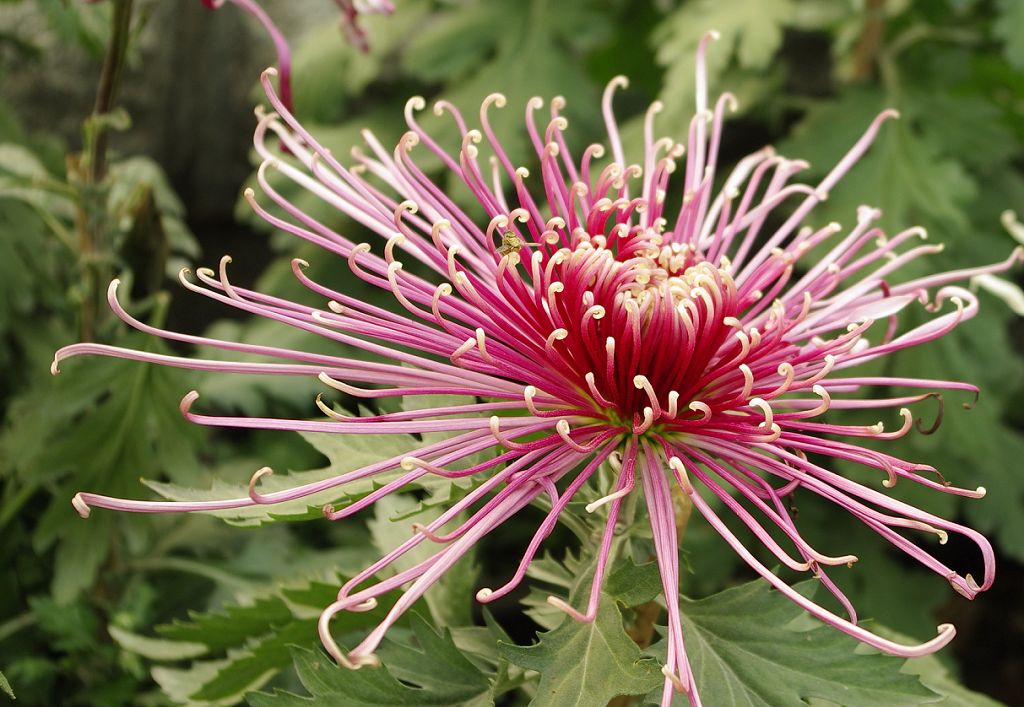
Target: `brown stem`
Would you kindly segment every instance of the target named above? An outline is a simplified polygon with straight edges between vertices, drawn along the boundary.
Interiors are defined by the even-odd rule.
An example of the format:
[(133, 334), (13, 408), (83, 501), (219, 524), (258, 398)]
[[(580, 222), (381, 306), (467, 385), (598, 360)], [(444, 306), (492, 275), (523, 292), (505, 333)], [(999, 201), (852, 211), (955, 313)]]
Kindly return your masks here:
[(82, 269), (80, 327), (80, 336), (83, 341), (95, 340), (96, 322), (101, 303), (101, 287), (107, 277), (99, 271), (98, 261), (103, 249), (103, 234), (105, 227), (106, 191), (100, 187), (107, 170), (108, 129), (107, 120), (115, 102), (125, 61), (129, 37), (133, 0), (114, 0), (111, 18), (111, 35), (106, 50), (100, 76), (94, 109), (86, 124), (84, 150), (79, 160), (69, 160), (69, 174), (75, 174), (81, 182), (76, 217), (79, 257)]
[(683, 543), (686, 529), (692, 513), (693, 508), (693, 504), (689, 496), (683, 490), (680, 486), (673, 486), (671, 490), (675, 515), (675, 521), (677, 533), (677, 544), (681, 547)]
[(660, 605), (655, 601), (651, 601), (634, 608), (636, 619), (631, 627), (627, 632), (637, 645), (642, 649), (649, 647), (653, 639), (656, 621), (661, 611)]
[(90, 183), (97, 183), (102, 180), (106, 173), (107, 127), (103, 121), (103, 117), (110, 113), (116, 99), (124, 66), (128, 43), (133, 0), (115, 0), (111, 20), (111, 36), (104, 58), (92, 117), (97, 120), (94, 126), (95, 135), (88, 165), (88, 178)]
[(852, 80), (856, 82), (865, 82), (872, 78), (876, 58), (881, 41), (884, 35), (885, 23), (885, 0), (867, 0), (865, 11), (867, 18), (854, 50)]

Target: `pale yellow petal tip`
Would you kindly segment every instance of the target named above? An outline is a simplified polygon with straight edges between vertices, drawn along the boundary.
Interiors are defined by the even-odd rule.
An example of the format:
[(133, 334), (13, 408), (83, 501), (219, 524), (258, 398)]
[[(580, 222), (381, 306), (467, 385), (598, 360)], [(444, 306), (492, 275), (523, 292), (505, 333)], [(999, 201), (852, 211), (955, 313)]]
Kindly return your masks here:
[(84, 500), (81, 493), (77, 493), (72, 500), (72, 504), (73, 506), (82, 518), (89, 518), (92, 510)]

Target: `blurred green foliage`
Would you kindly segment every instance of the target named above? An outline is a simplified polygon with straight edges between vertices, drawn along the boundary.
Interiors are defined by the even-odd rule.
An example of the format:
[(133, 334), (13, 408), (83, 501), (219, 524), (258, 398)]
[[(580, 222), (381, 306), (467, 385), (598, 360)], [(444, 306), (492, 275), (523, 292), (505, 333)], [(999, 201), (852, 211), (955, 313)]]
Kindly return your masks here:
[[(640, 648), (625, 629), (660, 589), (652, 565), (625, 563), (612, 572), (598, 621), (589, 627), (562, 621), (543, 600), (552, 592), (571, 597), (590, 563), (589, 549), (567, 532), (551, 536), (550, 554), (531, 568), (532, 590), (520, 598), (537, 625), (523, 630), (515, 599), (494, 606), (497, 615), (473, 616), (469, 608), (474, 588), (509, 571), (496, 558), (515, 556), (535, 527), (517, 518), (427, 597), (380, 650), (387, 669), (341, 674), (312, 643), (317, 612), (346, 578), (403, 538), (410, 518), (466, 493), (466, 485), (426, 487), (343, 524), (274, 522), (317, 517), (305, 507), (225, 515), (230, 523), (263, 526), (243, 531), (207, 517), (149, 519), (102, 512), (83, 522), (68, 503), (77, 489), (137, 497), (148, 488), (168, 498), (239, 496), (254, 469), (268, 463), (292, 471), (291, 480), (322, 478), (401, 449), (415, 440), (217, 434), (187, 426), (176, 410), (181, 395), (195, 385), (214, 406), (258, 416), (271, 409), (309, 416), (314, 385), (192, 375), (118, 360), (71, 361), (56, 379), (46, 373), (54, 350), (76, 340), (85, 309), (105, 294), (96, 272), (123, 279), (133, 315), (159, 327), (170, 309), (191, 306), (172, 284), (178, 267), (199, 257), (185, 209), (159, 165), (144, 156), (112, 153), (109, 169), (98, 182), (82, 179), (78, 142), (69, 145), (0, 100), (0, 563), (0, 693), (26, 704), (234, 704), (254, 688), (253, 705), (386, 704), (558, 704), (567, 691), (599, 704), (624, 691), (641, 696), (660, 685), (655, 646)], [(1024, 4), (1015, 0), (571, 0), (399, 0), (394, 16), (364, 18), (373, 51), (364, 55), (344, 43), (335, 25), (324, 26), (295, 41), (295, 112), (326, 146), (345, 156), (367, 126), (388, 146), (403, 133), (402, 109), (410, 95), (445, 98), (472, 117), (484, 96), (500, 90), (509, 100), (493, 122), (516, 163), (529, 159), (521, 112), (530, 96), (565, 96), (573, 146), (600, 139), (599, 91), (617, 73), (633, 79), (620, 101), (626, 146), (638, 144), (642, 112), (655, 98), (663, 103), (658, 130), (680, 138), (693, 112), (693, 51), (708, 27), (722, 34), (708, 54), (712, 94), (728, 89), (740, 98), (740, 110), (726, 129), (725, 162), (770, 143), (823, 175), (882, 107), (898, 107), (903, 120), (886, 128), (877, 146), (810, 218), (849, 224), (861, 202), (880, 207), (888, 230), (920, 224), (947, 247), (932, 268), (964, 267), (1003, 259), (1013, 244), (998, 222), (1001, 210), (1024, 205)], [(947, 704), (993, 704), (956, 683), (950, 656), (905, 662), (876, 656), (856, 660), (854, 642), (819, 627), (793, 627), (799, 611), (756, 583), (721, 592), (750, 576), (724, 542), (697, 518), (687, 530), (683, 590), (700, 601), (687, 603), (688, 638), (711, 705), (733, 699), (713, 691), (726, 672), (741, 690), (768, 686), (745, 702), (767, 705), (811, 697), (843, 704), (916, 704), (939, 693)], [(899, 486), (893, 492), (939, 514), (962, 519), (990, 535), (1013, 578), (1024, 560), (1024, 446), (1022, 328), (1000, 301), (984, 295), (982, 314), (949, 338), (883, 363), (885, 374), (970, 380), (983, 389), (980, 405), (968, 412), (949, 394), (942, 429), (930, 437), (911, 435), (886, 447), (897, 456), (936, 464), (955, 485), (988, 487), (988, 498), (973, 502)], [(915, 567), (854, 521), (798, 493), (801, 526), (815, 545), (862, 558), (841, 583), (864, 614), (904, 635), (930, 636), (937, 615), (969, 614), (942, 581)], [(41, 19), (97, 69), (110, 41), (111, 3), (6, 0), (4, 5)], [(277, 238), (259, 290), (281, 295), (296, 292), (288, 264), (292, 256), (310, 260), (315, 278), (359, 292), (329, 257)], [(282, 333), (266, 321), (214, 320), (205, 314), (206, 335), (255, 342), (282, 341)], [(1007, 700), (1024, 689), (1019, 676), (999, 675), (1001, 644), (990, 635), (991, 674), (970, 673), (971, 685)], [(0, 6), (0, 88), (7, 60), (41, 58), (35, 38), (5, 24)], [(112, 316), (98, 314), (96, 341), (168, 352), (154, 339), (128, 333)], [(357, 227), (307, 195), (294, 194), (297, 205), (347, 234)], [(446, 144), (458, 139), (451, 118), (422, 113), (422, 122)], [(339, 633), (359, 636), (386, 608), (346, 617)], [(774, 630), (770, 655), (736, 648), (758, 641), (750, 626)], [(557, 646), (596, 645), (586, 666), (573, 665)], [(204, 260), (216, 260), (222, 245), (214, 237), (203, 242)], [(86, 253), (79, 234), (85, 221), (97, 236)], [(237, 210), (250, 229), (266, 229), (242, 204)], [(1019, 607), (990, 605), (982, 611), (1022, 616)], [(976, 562), (954, 546), (947, 555), (961, 565)], [(825, 664), (807, 672), (807, 647)], [(549, 630), (536, 645), (525, 647), (536, 627)], [(145, 132), (121, 119), (110, 128)], [(856, 679), (857, 695), (839, 688)]]

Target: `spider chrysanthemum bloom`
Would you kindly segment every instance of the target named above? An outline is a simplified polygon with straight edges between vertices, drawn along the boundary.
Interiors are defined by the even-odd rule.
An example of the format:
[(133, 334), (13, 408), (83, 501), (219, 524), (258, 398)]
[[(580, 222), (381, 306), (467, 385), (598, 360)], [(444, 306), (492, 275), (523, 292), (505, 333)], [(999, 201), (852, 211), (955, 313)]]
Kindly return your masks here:
[[(368, 153), (354, 152), (357, 166), (345, 167), (297, 122), (275, 94), (269, 69), (262, 81), (276, 113), (262, 115), (255, 136), (262, 192), (286, 218), (268, 212), (250, 189), (245, 196), (263, 219), (344, 259), (355, 275), (398, 301), (401, 315), (310, 280), (301, 261), (293, 262), (294, 275), (327, 305), (314, 308), (232, 285), (224, 271), (199, 270), (186, 287), (232, 307), (368, 352), (376, 361), (221, 341), (159, 330), (132, 319), (110, 290), (111, 307), (130, 325), (166, 338), (279, 359), (270, 363), (230, 362), (161, 356), (93, 344), (70, 345), (56, 355), (102, 354), (202, 370), (317, 377), (327, 386), (358, 398), (451, 394), (475, 398), (470, 404), (349, 418), (317, 400), (328, 420), (211, 417), (192, 411), (196, 392), (182, 400), (184, 415), (199, 424), (353, 434), (450, 432), (450, 438), (326, 481), (271, 493), (260, 492), (258, 471), (245, 498), (191, 503), (122, 500), (83, 492), (73, 502), (84, 516), (93, 506), (137, 512), (208, 511), (290, 501), (388, 472), (388, 483), (345, 508), (325, 507), (327, 518), (343, 518), (428, 475), (476, 478), (476, 485), (435, 520), (343, 586), (320, 622), (321, 640), (338, 662), (351, 667), (372, 664), (382, 636), (421, 595), (481, 538), (542, 495), (550, 508), (506, 585), (476, 594), (485, 603), (506, 595), (522, 580), (541, 543), (581, 490), (611, 479), (586, 510), (604, 517), (588, 600), (581, 607), (550, 599), (578, 621), (594, 620), (621, 510), (632, 493), (645, 504), (664, 587), (668, 645), (663, 702), (680, 690), (700, 704), (680, 629), (678, 535), (672, 497), (675, 486), (756, 572), (814, 616), (887, 653), (910, 656), (936, 650), (954, 637), (948, 624), (924, 645), (903, 646), (866, 631), (828, 572), (857, 558), (825, 555), (803, 540), (784, 498), (798, 487), (834, 503), (970, 597), (992, 584), (993, 549), (977, 532), (888, 497), (882, 489), (840, 476), (812, 460), (827, 457), (858, 462), (889, 487), (901, 479), (971, 498), (985, 493), (951, 486), (935, 470), (857, 444), (900, 437), (914, 428), (909, 406), (946, 389), (976, 395), (976, 387), (958, 382), (846, 374), (852, 367), (940, 337), (977, 312), (976, 295), (952, 283), (1010, 268), (1020, 253), (997, 265), (899, 281), (899, 268), (939, 248), (916, 243), (925, 234), (917, 227), (887, 237), (877, 226), (878, 211), (862, 206), (851, 228), (804, 226), (808, 214), (866, 151), (892, 111), (882, 112), (823, 181), (810, 187), (792, 180), (807, 165), (761, 149), (720, 178), (715, 169), (725, 113), (735, 101), (729, 94), (707, 103), (704, 63), (705, 38), (697, 54), (697, 107), (685, 145), (654, 137), (655, 104), (646, 115), (640, 163), (627, 163), (612, 110), (615, 78), (601, 103), (611, 151), (593, 144), (574, 157), (567, 146), (561, 100), (539, 121), (540, 99), (528, 104), (524, 122), (538, 162), (531, 171), (510, 161), (487, 117), (506, 100), (496, 93), (484, 100), (477, 131), (447, 102), (435, 111), (450, 116), (463, 138), (458, 154), (447, 153), (413, 118), (423, 99), (408, 102), (408, 131), (392, 152), (367, 133)], [(797, 593), (754, 556), (721, 519), (715, 507), (724, 507), (785, 566), (815, 574), (846, 610), (842, 617)], [(380, 238), (373, 246), (336, 233), (290, 202), (267, 181), (267, 170), (276, 170)], [(379, 595), (405, 588), (384, 621), (350, 652), (341, 651), (330, 634), (331, 616), (374, 606)], [(940, 539), (958, 533), (978, 545), (985, 565), (980, 581), (961, 575), (905, 536), (922, 531)], [(488, 217), (473, 218), (417, 167), (413, 154), (420, 144), (469, 190)], [(897, 430), (825, 422), (828, 409), (874, 409), (903, 421)], [(437, 546), (430, 558), (381, 581), (373, 578), (424, 542)], [(900, 314), (910, 308), (926, 314), (927, 322), (901, 327)], [(474, 459), (498, 444), (503, 450), (482, 462)]]

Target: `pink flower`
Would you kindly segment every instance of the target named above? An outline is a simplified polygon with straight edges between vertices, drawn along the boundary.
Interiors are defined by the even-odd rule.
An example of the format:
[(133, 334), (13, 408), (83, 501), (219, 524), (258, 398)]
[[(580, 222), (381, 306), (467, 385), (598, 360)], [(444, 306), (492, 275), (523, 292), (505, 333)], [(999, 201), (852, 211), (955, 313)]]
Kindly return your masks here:
[(280, 75), (279, 88), (279, 98), (290, 111), (292, 108), (291, 67), (291, 52), (286, 38), (256, 0), (200, 0), (204, 6), (212, 10), (220, 9), (226, 2), (231, 2), (256, 19), (262, 25), (273, 42), (277, 56), (277, 67)]
[[(976, 295), (954, 283), (1008, 269), (1021, 257), (1020, 248), (1004, 263), (900, 281), (899, 268), (941, 248), (916, 244), (926, 233), (915, 227), (890, 236), (875, 225), (880, 212), (861, 206), (852, 227), (803, 225), (812, 210), (863, 155), (893, 111), (882, 112), (836, 166), (815, 186), (792, 181), (806, 165), (764, 149), (745, 158), (714, 188), (723, 119), (736, 102), (729, 93), (707, 103), (704, 38), (697, 55), (697, 107), (685, 145), (654, 135), (655, 103), (644, 120), (644, 150), (638, 165), (626, 161), (611, 104), (622, 77), (612, 80), (601, 101), (612, 159), (599, 144), (572, 155), (558, 98), (538, 125), (539, 98), (527, 105), (525, 127), (536, 152), (535, 175), (511, 161), (489, 125), (489, 112), (506, 104), (499, 93), (485, 98), (475, 130), (453, 106), (439, 102), (463, 136), (458, 155), (444, 151), (414, 119), (422, 98), (407, 103), (408, 131), (392, 153), (367, 132), (368, 154), (354, 152), (358, 165), (347, 169), (292, 117), (265, 72), (262, 82), (277, 113), (263, 115), (255, 134), (261, 190), (288, 218), (271, 215), (249, 189), (248, 202), (268, 222), (343, 258), (356, 276), (398, 300), (402, 316), (312, 281), (294, 260), (294, 275), (328, 306), (310, 307), (232, 285), (224, 271), (199, 270), (184, 286), (229, 306), (337, 341), (388, 361), (380, 362), (214, 340), (156, 329), (131, 318), (110, 288), (110, 304), (123, 321), (157, 336), (277, 359), (263, 364), (182, 358), (81, 343), (59, 350), (54, 365), (72, 355), (99, 354), (200, 370), (318, 377), (326, 386), (359, 398), (448, 394), (476, 397), (479, 403), (358, 417), (344, 416), (317, 400), (328, 420), (216, 417), (194, 412), (195, 391), (181, 402), (185, 417), (203, 425), (358, 434), (451, 432), (451, 438), (328, 480), (274, 493), (260, 493), (255, 473), (248, 497), (196, 503), (123, 500), (81, 492), (73, 502), (84, 517), (94, 507), (140, 512), (205, 511), (284, 502), (400, 468), (406, 473), (347, 507), (323, 509), (332, 521), (351, 515), (424, 476), (478, 477), (480, 484), (434, 521), (343, 586), (319, 622), (322, 642), (342, 666), (376, 664), (375, 650), (388, 628), (476, 542), (541, 495), (551, 506), (506, 585), (476, 594), (481, 603), (502, 598), (522, 580), (543, 539), (603, 463), (611, 466), (613, 481), (586, 510), (606, 516), (589, 599), (579, 608), (553, 597), (550, 602), (581, 622), (594, 620), (622, 502), (631, 493), (643, 494), (665, 590), (668, 647), (663, 705), (677, 689), (701, 704), (686, 655), (680, 617), (678, 538), (671, 492), (675, 484), (739, 555), (773, 586), (811, 614), (873, 647), (900, 656), (918, 656), (948, 644), (956, 631), (948, 624), (923, 645), (905, 646), (859, 627), (854, 608), (829, 576), (858, 558), (824, 554), (804, 541), (783, 499), (798, 487), (826, 498), (971, 598), (994, 582), (993, 549), (981, 534), (830, 471), (810, 457), (850, 460), (878, 473), (886, 489), (901, 480), (976, 499), (985, 492), (950, 486), (936, 470), (858, 445), (858, 439), (882, 441), (907, 435), (915, 427), (909, 406), (946, 391), (978, 392), (965, 382), (857, 375), (846, 370), (944, 335), (977, 312)], [(784, 566), (815, 574), (846, 610), (842, 617), (795, 592), (741, 544), (710, 503), (717, 498)], [(351, 240), (304, 213), (269, 184), (266, 171), (274, 169), (381, 238), (376, 246)], [(384, 621), (349, 653), (338, 648), (328, 628), (332, 615), (371, 608), (381, 594), (405, 587)], [(958, 533), (978, 545), (985, 566), (980, 581), (961, 575), (905, 535), (922, 531), (940, 539)], [(418, 168), (411, 154), (420, 143), (469, 189), (487, 218), (473, 218)], [(827, 421), (827, 410), (854, 409), (898, 410), (899, 426), (846, 426)], [(422, 542), (439, 546), (431, 558), (381, 581), (372, 578)], [(450, 470), (498, 442), (506, 451), (466, 469)], [(910, 308), (930, 316), (923, 324), (904, 328), (900, 316)], [(666, 196), (678, 165), (682, 198)], [(870, 394), (875, 387), (893, 388), (892, 398)], [(404, 267), (416, 261), (425, 277)]]
[[(281, 102), (290, 113), (293, 107), (292, 102), (291, 73), (291, 51), (286, 38), (257, 0), (200, 0), (204, 6), (212, 10), (220, 9), (227, 1), (237, 6), (260, 22), (273, 42), (277, 56), (277, 65), (280, 80), (278, 94)], [(358, 21), (359, 15), (376, 14), (392, 14), (394, 7), (390, 0), (335, 0), (342, 11), (341, 26), (347, 39), (362, 52), (370, 51), (366, 33), (359, 27)]]
[(369, 52), (369, 44), (365, 33), (359, 25), (358, 20), (361, 15), (380, 14), (391, 14), (394, 10), (394, 4), (389, 0), (335, 0), (343, 12), (342, 27), (349, 41), (363, 52)]

